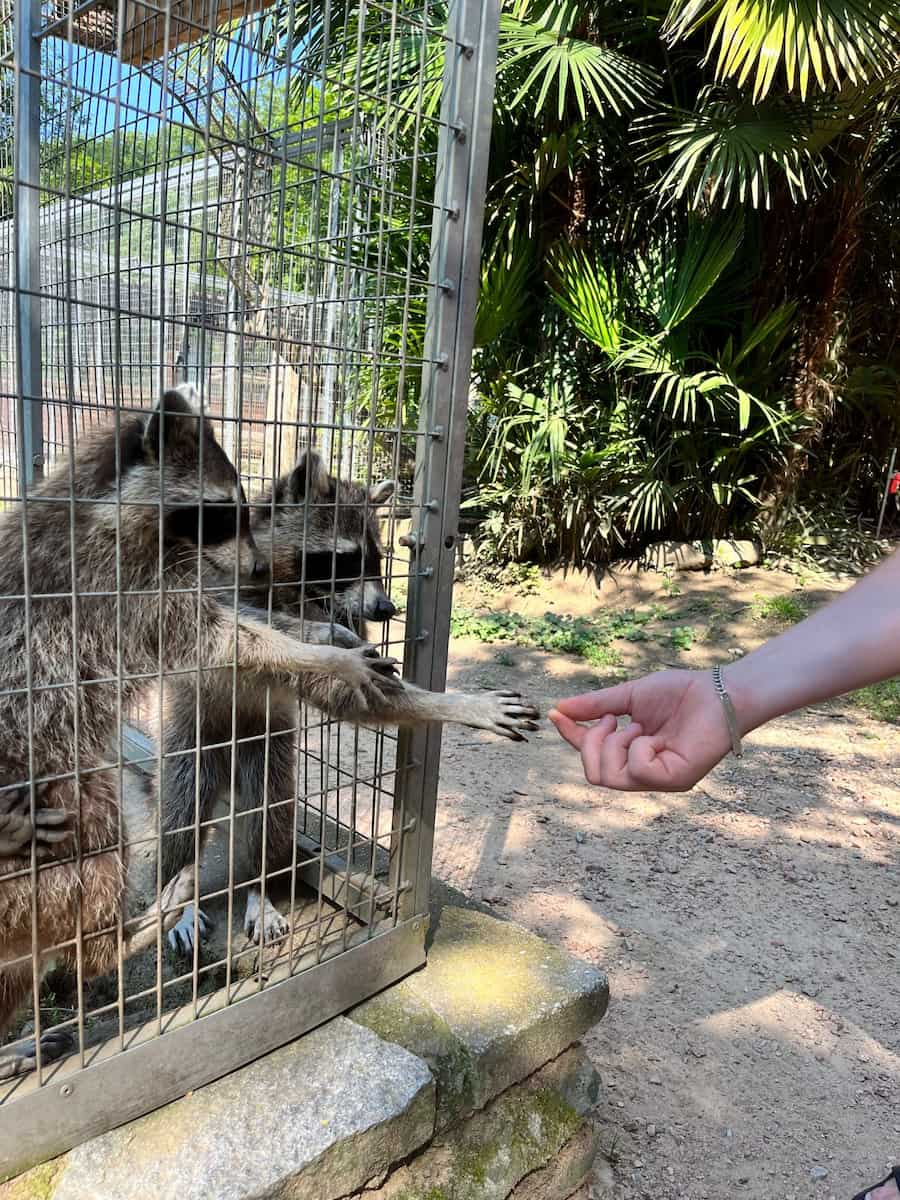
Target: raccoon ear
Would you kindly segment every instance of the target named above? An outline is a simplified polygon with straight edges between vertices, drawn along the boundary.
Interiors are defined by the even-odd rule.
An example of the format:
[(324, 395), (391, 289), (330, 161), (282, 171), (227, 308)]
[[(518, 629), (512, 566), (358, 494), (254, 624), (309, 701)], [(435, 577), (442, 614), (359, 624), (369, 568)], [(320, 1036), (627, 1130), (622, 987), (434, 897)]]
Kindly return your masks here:
[(184, 384), (165, 392), (162, 399), (146, 421), (143, 442), (145, 452), (153, 459), (158, 459), (160, 450), (160, 437), (164, 438), (164, 448), (169, 449), (177, 445), (198, 446), (203, 420), (193, 401), (199, 398), (199, 394), (192, 384)]
[(303, 450), (297, 464), (290, 474), (288, 484), (289, 497), (293, 503), (304, 503), (307, 496), (307, 477), (308, 479), (308, 493), (311, 500), (326, 498), (331, 494), (331, 482), (323, 460), (320, 454), (312, 450)]
[(373, 505), (380, 505), (386, 503), (395, 492), (396, 484), (391, 478), (378, 483), (371, 485), (368, 492), (369, 503)]

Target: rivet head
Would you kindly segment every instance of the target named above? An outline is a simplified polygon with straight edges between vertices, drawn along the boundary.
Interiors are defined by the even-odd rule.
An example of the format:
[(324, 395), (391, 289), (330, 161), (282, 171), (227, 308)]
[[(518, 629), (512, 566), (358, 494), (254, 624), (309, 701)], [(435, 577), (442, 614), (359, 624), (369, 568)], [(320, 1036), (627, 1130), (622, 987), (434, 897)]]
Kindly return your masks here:
[(71, 1084), (63, 1084), (60, 1089), (60, 1095), (65, 1098), (66, 1098), (72, 1095), (74, 1090)]

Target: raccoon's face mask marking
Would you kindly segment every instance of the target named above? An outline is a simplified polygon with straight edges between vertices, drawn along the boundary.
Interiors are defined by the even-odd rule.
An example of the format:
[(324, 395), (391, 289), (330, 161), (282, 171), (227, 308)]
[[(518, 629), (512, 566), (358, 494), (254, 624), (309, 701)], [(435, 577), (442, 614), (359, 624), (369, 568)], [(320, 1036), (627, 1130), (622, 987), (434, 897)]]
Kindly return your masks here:
[(394, 482), (388, 479), (369, 488), (330, 476), (319, 453), (306, 450), (275, 497), (286, 504), (278, 518), (278, 540), (293, 547), (297, 583), (303, 582), (304, 595), (325, 603), (334, 619), (351, 624), (361, 619), (387, 621), (397, 613), (384, 588), (381, 544), (374, 508), (386, 502), (394, 492)]
[(371, 539), (367, 539), (366, 548), (339, 550), (333, 554), (328, 551), (315, 551), (298, 555), (298, 567), (305, 575), (308, 588), (315, 589), (318, 594), (334, 591), (340, 593), (367, 580), (381, 581), (382, 573), (381, 555)]
[(216, 547), (240, 537), (252, 539), (250, 531), (249, 513), (243, 488), (240, 488), (240, 508), (236, 500), (219, 502), (211, 501), (176, 509), (166, 520), (166, 534), (168, 538), (187, 540), (196, 546), (202, 542), (203, 547)]
[(161, 405), (149, 416), (144, 428), (142, 450), (145, 470), (155, 474), (167, 508), (164, 524), (165, 541), (202, 546), (203, 555), (218, 569), (233, 574), (236, 564), (239, 576), (258, 581), (267, 575), (268, 569), (258, 552), (250, 529), (249, 512), (234, 466), (216, 440), (211, 424), (193, 407), (198, 394), (190, 384), (165, 392)]
[(326, 551), (313, 551), (298, 555), (297, 569), (301, 577), (305, 574), (306, 594), (313, 598), (326, 601), (334, 617), (338, 619), (388, 621), (396, 614), (396, 608), (386, 593), (382, 573), (382, 554), (377, 544), (370, 535), (364, 538), (365, 549)]

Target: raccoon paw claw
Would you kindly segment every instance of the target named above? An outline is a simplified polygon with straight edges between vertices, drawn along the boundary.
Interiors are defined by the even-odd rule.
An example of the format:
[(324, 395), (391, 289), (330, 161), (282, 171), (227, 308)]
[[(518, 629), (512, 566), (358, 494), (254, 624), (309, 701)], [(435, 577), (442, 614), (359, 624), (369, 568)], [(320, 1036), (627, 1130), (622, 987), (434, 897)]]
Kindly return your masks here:
[(376, 699), (382, 699), (403, 691), (403, 683), (398, 671), (399, 660), (389, 656), (383, 657), (375, 647), (367, 645), (360, 650), (369, 676), (354, 687), (356, 702), (364, 707), (368, 706), (368, 693), (374, 693)]
[(278, 942), (285, 938), (289, 931), (289, 922), (266, 898), (261, 907), (259, 893), (251, 892), (248, 898), (244, 921), (244, 931), (248, 939), (255, 945), (259, 945), (264, 941), (267, 945)]
[[(37, 1063), (37, 1049), (35, 1039), (30, 1039), (8, 1054), (0, 1057), (0, 1080), (9, 1079), (36, 1069)], [(42, 1065), (46, 1065), (63, 1057), (74, 1048), (75, 1040), (71, 1030), (52, 1030), (40, 1037)]]
[(484, 698), (487, 710), (484, 722), (478, 726), (514, 741), (527, 741), (521, 730), (535, 731), (539, 729), (537, 722), (540, 715), (537, 709), (517, 692), (505, 691), (489, 692)]
[(367, 659), (372, 670), (384, 675), (396, 675), (399, 660), (390, 656), (382, 656), (378, 648), (370, 645), (364, 645), (362, 651), (363, 656)]
[[(168, 943), (173, 952), (182, 957), (193, 957), (194, 947), (194, 904), (188, 904), (178, 922), (168, 933)], [(213, 927), (213, 923), (202, 910), (197, 909), (197, 934), (199, 943), (205, 942), (208, 938)]]

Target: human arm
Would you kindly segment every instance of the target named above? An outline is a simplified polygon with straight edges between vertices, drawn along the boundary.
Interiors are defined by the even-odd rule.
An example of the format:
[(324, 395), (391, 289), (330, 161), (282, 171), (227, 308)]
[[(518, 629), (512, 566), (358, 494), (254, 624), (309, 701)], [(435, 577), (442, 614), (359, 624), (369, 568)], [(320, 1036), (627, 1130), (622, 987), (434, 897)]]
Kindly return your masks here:
[[(715, 693), (710, 672), (667, 671), (561, 701), (549, 715), (561, 735), (580, 752), (588, 781), (619, 790), (688, 790), (728, 753), (731, 744), (721, 700)], [(898, 551), (860, 582), (802, 622), (728, 667), (724, 675), (742, 736), (779, 715), (900, 674), (900, 555)], [(618, 730), (616, 716), (629, 715), (632, 723)]]

